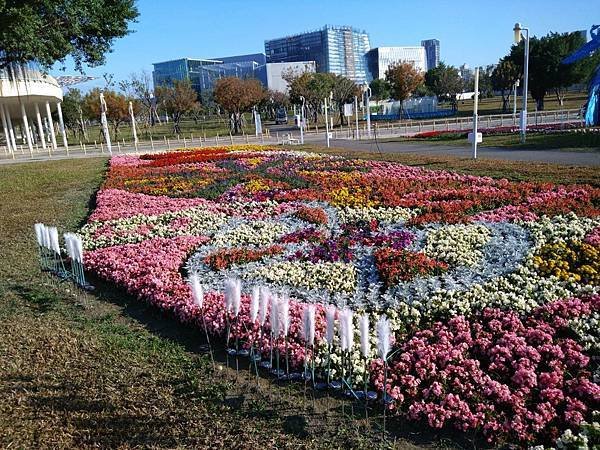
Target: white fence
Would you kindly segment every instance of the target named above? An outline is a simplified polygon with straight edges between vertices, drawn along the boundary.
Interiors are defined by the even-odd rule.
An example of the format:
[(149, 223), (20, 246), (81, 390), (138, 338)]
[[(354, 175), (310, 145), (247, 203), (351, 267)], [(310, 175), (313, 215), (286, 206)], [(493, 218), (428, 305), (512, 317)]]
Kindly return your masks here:
[[(192, 134), (175, 138), (152, 139), (137, 143), (123, 139), (112, 143), (113, 154), (132, 154), (171, 151), (180, 148), (198, 148), (210, 146), (252, 144), (276, 145), (287, 144), (298, 144), (300, 140), (299, 130), (295, 127), (293, 131), (281, 132), (271, 132), (266, 128), (264, 134), (257, 136), (253, 135), (204, 137)], [(442, 119), (415, 121), (409, 120), (393, 123), (373, 122), (371, 138), (383, 138), (409, 136), (431, 131), (466, 131), (472, 129), (472, 117), (456, 117)], [(11, 154), (6, 147), (0, 147), (0, 160), (30, 160), (109, 155), (104, 143), (70, 145), (68, 149), (47, 150), (43, 151), (37, 144), (31, 153), (25, 145), (18, 145), (18, 151)], [(555, 111), (531, 112), (528, 116), (528, 126), (577, 122), (583, 126), (583, 118), (580, 110), (559, 110)], [(479, 116), (479, 130), (500, 127), (519, 127), (519, 119), (511, 114)], [(358, 133), (351, 120), (349, 126), (339, 127), (331, 132), (331, 139), (357, 139), (369, 139), (365, 123), (360, 123)], [(307, 144), (315, 143), (321, 145), (325, 142), (325, 130), (323, 126), (311, 128), (304, 133), (304, 139)]]

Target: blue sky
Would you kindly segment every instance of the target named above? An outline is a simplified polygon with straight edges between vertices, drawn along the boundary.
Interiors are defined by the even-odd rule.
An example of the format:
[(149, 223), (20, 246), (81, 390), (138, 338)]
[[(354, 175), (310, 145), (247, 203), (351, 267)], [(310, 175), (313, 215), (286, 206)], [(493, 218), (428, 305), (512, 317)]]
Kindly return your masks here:
[[(276, 0), (195, 0), (138, 0), (140, 14), (138, 22), (132, 25), (133, 33), (116, 41), (112, 52), (108, 55), (104, 66), (85, 69), (87, 75), (100, 76), (104, 73), (113, 73), (116, 80), (126, 79), (130, 73), (143, 70), (152, 71), (152, 63), (180, 57), (213, 57), (260, 52), (264, 52), (264, 40), (318, 28), (326, 24), (337, 25), (350, 25), (370, 33), (371, 46), (418, 45), (422, 39), (435, 38), (441, 40), (441, 60), (456, 66), (466, 63), (472, 67), (494, 63), (509, 50), (513, 37), (512, 28), (517, 21), (529, 26), (533, 35), (544, 35), (551, 31), (563, 32), (589, 28), (600, 19), (598, 0), (519, 0), (486, 1), (398, 0), (341, 1), (333, 0)], [(66, 71), (52, 70), (53, 75), (76, 74), (71, 63), (67, 62)], [(89, 82), (79, 86), (85, 90), (102, 82)]]

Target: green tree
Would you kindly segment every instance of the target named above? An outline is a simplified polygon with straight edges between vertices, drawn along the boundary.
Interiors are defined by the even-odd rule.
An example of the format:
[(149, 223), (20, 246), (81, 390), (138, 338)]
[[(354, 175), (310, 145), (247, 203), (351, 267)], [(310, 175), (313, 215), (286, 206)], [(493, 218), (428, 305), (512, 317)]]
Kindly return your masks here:
[(413, 64), (408, 62), (401, 62), (389, 66), (385, 73), (386, 79), (389, 83), (391, 87), (391, 93), (392, 97), (400, 102), (400, 107), (401, 115), (403, 112), (403, 103), (419, 86), (423, 84), (424, 80), (423, 74), (419, 70), (415, 68)]
[(189, 113), (196, 107), (197, 99), (197, 93), (193, 88), (189, 80), (174, 80), (173, 86), (158, 86), (155, 90), (155, 95), (157, 99), (157, 103), (161, 105), (172, 118), (173, 122), (174, 132), (177, 134), (181, 133), (180, 123), (184, 115)]
[(290, 99), (288, 95), (284, 92), (276, 91), (268, 89), (265, 92), (262, 100), (259, 104), (259, 110), (263, 113), (265, 113), (271, 120), (275, 120), (275, 112), (281, 108), (287, 109), (290, 105)]
[(385, 79), (375, 78), (370, 84), (371, 91), (372, 97), (376, 102), (377, 104), (381, 101), (389, 99), (391, 96), (391, 86), (389, 82)]
[(63, 95), (63, 100), (61, 105), (64, 123), (67, 129), (73, 130), (75, 134), (79, 134), (85, 138), (86, 138), (86, 133), (82, 107), (83, 101), (83, 97), (80, 90), (75, 88), (71, 88)]
[(301, 74), (290, 73), (284, 75), (284, 79), (288, 82), (290, 98), (292, 102), (297, 104), (301, 103), (301, 98), (304, 97), (306, 106), (313, 116), (313, 120), (317, 122), (318, 113), (321, 109), (324, 99), (329, 97), (333, 90), (334, 86), (334, 79), (331, 73), (312, 73), (306, 72)]
[[(574, 84), (586, 81), (600, 60), (600, 54), (572, 64), (562, 64), (563, 59), (584, 44), (585, 40), (580, 33), (550, 33), (542, 38), (530, 37), (529, 72), (529, 91), (536, 104), (538, 110), (543, 110), (545, 96), (550, 92), (554, 92), (560, 105), (562, 105), (566, 91), (566, 88)], [(507, 58), (515, 64), (522, 80), (524, 69), (524, 40), (513, 46)]]
[(449, 100), (451, 103), (453, 108), (456, 109), (457, 105), (456, 97), (458, 93), (462, 92), (462, 86), (463, 84), (458, 71), (455, 67), (447, 65), (441, 61), (440, 64), (435, 68), (430, 69), (425, 75), (425, 85), (441, 100)]
[(492, 86), (494, 90), (498, 90), (501, 92), (502, 102), (502, 112), (507, 113), (511, 90), (519, 76), (517, 67), (510, 59), (502, 58), (493, 71), (491, 77)]
[[(494, 69), (494, 65), (488, 65), (484, 67), (483, 66), (479, 67), (479, 90), (481, 97), (488, 98), (493, 96), (493, 91), (492, 74)], [(470, 80), (470, 84), (469, 89), (465, 89), (465, 91), (474, 91), (474, 78)]]
[(339, 112), (340, 122), (342, 125), (346, 124), (346, 119), (344, 113), (344, 105), (353, 101), (355, 96), (359, 94), (359, 88), (355, 82), (341, 75), (329, 74), (331, 77), (333, 85), (332, 87), (333, 101), (337, 107)]
[(77, 69), (81, 70), (84, 64), (97, 67), (105, 62), (105, 54), (109, 52), (115, 39), (129, 34), (129, 23), (136, 19), (138, 12), (133, 0), (0, 0), (0, 41), (2, 49), (0, 53), (0, 68), (12, 63), (37, 62), (47, 69), (57, 61), (63, 62), (68, 55), (72, 58)]
[(413, 93), (413, 96), (418, 97), (422, 97), (431, 96), (435, 95), (431, 90), (426, 84), (423, 84), (418, 87), (417, 87)]
[(242, 114), (260, 103), (264, 97), (264, 89), (258, 80), (254, 79), (242, 79), (234, 77), (228, 77), (217, 80), (213, 93), (214, 99), (222, 108), (228, 112), (230, 116), (231, 130), (234, 134), (242, 132)]

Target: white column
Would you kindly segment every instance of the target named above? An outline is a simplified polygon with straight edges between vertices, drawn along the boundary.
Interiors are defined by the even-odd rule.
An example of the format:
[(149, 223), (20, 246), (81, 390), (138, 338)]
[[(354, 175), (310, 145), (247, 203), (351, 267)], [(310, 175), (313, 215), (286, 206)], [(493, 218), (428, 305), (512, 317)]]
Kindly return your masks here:
[(473, 123), (473, 137), (472, 148), (473, 158), (475, 159), (477, 158), (478, 128), (478, 105), (479, 91), (478, 93), (479, 85), (479, 70), (478, 66), (475, 70), (474, 93), (474, 100)]
[(29, 128), (29, 124), (25, 108), (23, 103), (22, 102), (20, 106), (21, 110), (22, 118), (23, 125), (22, 130), (25, 134), (26, 139), (28, 147), (29, 147), (30, 153), (33, 153), (32, 137), (31, 136)]
[(11, 138), (9, 132), (6, 117), (4, 106), (3, 104), (0, 104), (0, 113), (2, 121), (4, 136), (5, 134), (6, 145), (9, 153), (13, 153)]
[(62, 114), (61, 102), (57, 102), (57, 110), (59, 122), (59, 127), (62, 135), (64, 147), (68, 152), (68, 145), (66, 133)]
[(52, 119), (50, 106), (48, 101), (47, 100), (45, 104), (46, 106), (46, 112), (48, 124), (49, 131), (53, 150), (56, 150), (57, 148), (56, 135), (55, 137), (54, 127)]
[(102, 128), (106, 143), (109, 154), (112, 155), (112, 145), (111, 143), (106, 114), (107, 110), (107, 106), (104, 98), (104, 94), (102, 92), (99, 94), (99, 98), (101, 109), (101, 122)]
[(13, 149), (16, 153), (17, 149), (15, 134), (14, 129), (12, 124), (12, 120), (10, 116), (10, 112), (8, 108), (9, 107), (5, 105), (6, 116), (10, 138), (12, 143), (12, 144)]
[(36, 102), (35, 104), (35, 111), (36, 115), (37, 123), (39, 137), (40, 141), (41, 139), (42, 147), (45, 151), (46, 149), (45, 135), (44, 133), (42, 120), (38, 104)]
[(130, 101), (128, 105), (128, 108), (130, 116), (131, 122), (134, 144), (137, 148), (138, 143), (138, 139), (137, 135), (136, 124), (135, 115), (134, 115), (132, 102)]

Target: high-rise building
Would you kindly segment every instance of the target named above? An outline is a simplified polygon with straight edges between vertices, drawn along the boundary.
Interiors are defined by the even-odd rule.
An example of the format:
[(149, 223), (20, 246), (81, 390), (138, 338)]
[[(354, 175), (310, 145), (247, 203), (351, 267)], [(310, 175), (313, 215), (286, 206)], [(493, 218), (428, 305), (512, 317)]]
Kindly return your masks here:
[(425, 48), (427, 63), (426, 70), (429, 70), (438, 66), (440, 61), (440, 41), (436, 39), (430, 39), (428, 40), (422, 40), (421, 45)]
[(390, 65), (400, 62), (409, 62), (418, 70), (424, 72), (427, 70), (426, 56), (425, 47), (416, 46), (414, 47), (378, 47), (370, 50), (366, 55), (368, 71), (370, 75), (370, 79), (385, 78), (385, 73)]
[(243, 78), (254, 78), (257, 67), (265, 64), (266, 60), (264, 53), (244, 55), (206, 59), (199, 59), (185, 58), (158, 63), (154, 63), (153, 78), (154, 86), (167, 85), (172, 85), (173, 81), (178, 80), (190, 80), (192, 86), (199, 94), (203, 91), (212, 89), (216, 80), (220, 78), (232, 76)]
[(265, 52), (268, 63), (308, 61), (315, 61), (317, 72), (333, 73), (345, 76), (360, 84), (368, 80), (365, 54), (370, 50), (369, 35), (364, 31), (360, 31), (348, 26), (331, 26), (327, 25), (321, 29), (314, 31), (265, 41)]

